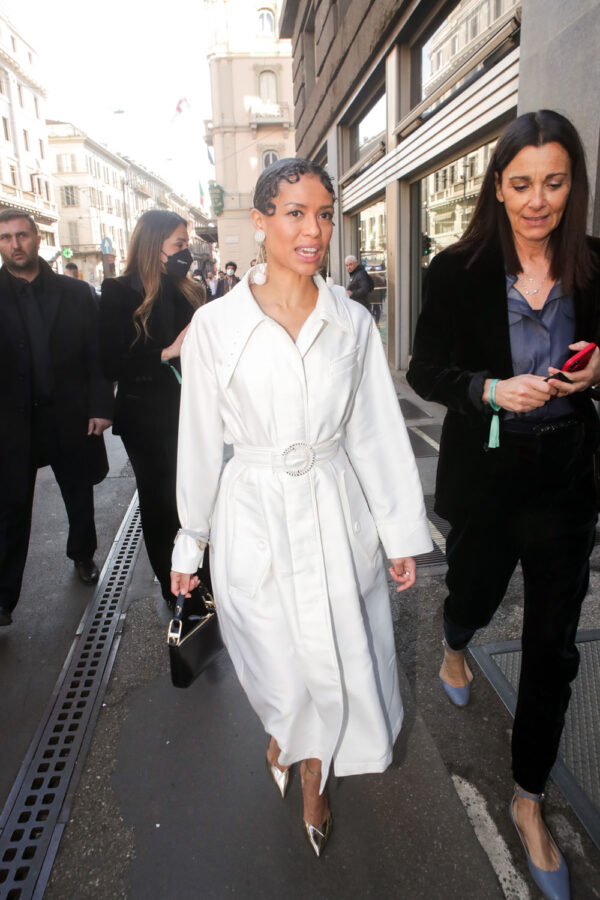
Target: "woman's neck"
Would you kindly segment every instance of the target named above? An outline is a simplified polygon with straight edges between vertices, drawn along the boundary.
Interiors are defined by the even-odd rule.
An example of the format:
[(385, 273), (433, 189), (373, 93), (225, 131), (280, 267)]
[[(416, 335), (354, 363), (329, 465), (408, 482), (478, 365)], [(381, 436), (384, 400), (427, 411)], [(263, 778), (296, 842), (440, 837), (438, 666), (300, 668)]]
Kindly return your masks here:
[(550, 262), (549, 243), (547, 239), (543, 241), (526, 241), (514, 234), (514, 241), (515, 247), (520, 263), (524, 270), (528, 270), (542, 268), (547, 268)]
[(267, 282), (262, 286), (251, 285), (254, 296), (261, 301), (275, 304), (280, 307), (288, 309), (309, 306), (314, 306), (318, 292), (312, 276), (301, 275), (289, 269), (274, 266), (269, 264), (267, 268)]

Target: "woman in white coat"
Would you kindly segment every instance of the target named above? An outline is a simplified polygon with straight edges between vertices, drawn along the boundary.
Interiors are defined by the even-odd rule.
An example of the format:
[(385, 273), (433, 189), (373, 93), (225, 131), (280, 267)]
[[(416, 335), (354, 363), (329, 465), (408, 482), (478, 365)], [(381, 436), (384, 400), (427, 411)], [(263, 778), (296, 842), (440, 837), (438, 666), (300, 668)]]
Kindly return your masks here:
[[(337, 776), (384, 771), (390, 763), (402, 716), (388, 589), (380, 541), (391, 563), (390, 573), (401, 591), (415, 584), (415, 555), (432, 549), (418, 474), (377, 328), (367, 309), (349, 299), (342, 287), (329, 288), (317, 273), (326, 255), (333, 228), (333, 188), (325, 169), (303, 159), (282, 159), (265, 170), (257, 183), (252, 214), (262, 259), (229, 294), (196, 312), (183, 346), (177, 495), (181, 527), (173, 552), (172, 593), (191, 591), (197, 583), (195, 574), (208, 542), (214, 593), (223, 637), (244, 690), (271, 738), (267, 754), (268, 769), (284, 796), (291, 764), (301, 761), (305, 834), (319, 857), (332, 829), (325, 784), (331, 764)], [(233, 445), (233, 458), (222, 468), (224, 443)]]

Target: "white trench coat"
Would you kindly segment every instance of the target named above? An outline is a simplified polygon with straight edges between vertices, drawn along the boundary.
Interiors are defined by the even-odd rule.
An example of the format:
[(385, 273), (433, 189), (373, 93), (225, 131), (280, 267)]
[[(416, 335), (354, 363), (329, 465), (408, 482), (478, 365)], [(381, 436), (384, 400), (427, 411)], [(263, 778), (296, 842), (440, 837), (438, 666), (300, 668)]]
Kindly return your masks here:
[[(386, 770), (404, 714), (398, 684), (393, 630), (381, 543), (388, 557), (405, 557), (429, 551), (432, 546), (415, 461), (376, 326), (365, 307), (349, 299), (342, 287), (328, 288), (320, 277), (314, 277), (319, 291), (316, 305), (295, 342), (280, 325), (264, 314), (252, 296), (246, 276), (231, 292), (196, 311), (183, 345), (177, 496), (182, 529), (173, 551), (173, 570), (193, 574), (203, 556), (197, 541), (210, 541), (212, 581), (223, 637), (240, 681), (268, 734), (275, 737), (281, 749), (280, 763), (286, 765), (311, 756), (322, 760), (323, 787), (332, 761), (338, 776)], [(223, 468), (223, 444), (233, 444), (233, 456)]]

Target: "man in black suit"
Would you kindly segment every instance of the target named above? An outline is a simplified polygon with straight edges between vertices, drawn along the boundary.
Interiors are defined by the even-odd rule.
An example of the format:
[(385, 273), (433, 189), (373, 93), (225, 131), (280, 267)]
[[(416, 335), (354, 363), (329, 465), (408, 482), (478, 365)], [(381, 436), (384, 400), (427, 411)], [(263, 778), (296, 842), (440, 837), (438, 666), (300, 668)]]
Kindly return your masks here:
[(29, 542), (33, 497), (37, 468), (51, 465), (63, 497), (69, 520), (67, 554), (84, 584), (96, 583), (99, 573), (93, 559), (97, 544), (94, 521), (93, 486), (107, 475), (108, 465), (102, 432), (111, 424), (113, 404), (112, 384), (103, 377), (99, 363), (96, 306), (87, 286), (74, 279), (55, 274), (39, 254), (40, 239), (34, 219), (23, 211), (7, 209), (0, 212), (0, 255), (4, 264), (0, 270), (0, 437), (2, 452), (0, 463), (0, 626), (11, 623), (11, 614), (18, 601)]
[(218, 298), (229, 292), (241, 280), (236, 275), (237, 263), (230, 261), (226, 263), (225, 276), (219, 279), (215, 296)]

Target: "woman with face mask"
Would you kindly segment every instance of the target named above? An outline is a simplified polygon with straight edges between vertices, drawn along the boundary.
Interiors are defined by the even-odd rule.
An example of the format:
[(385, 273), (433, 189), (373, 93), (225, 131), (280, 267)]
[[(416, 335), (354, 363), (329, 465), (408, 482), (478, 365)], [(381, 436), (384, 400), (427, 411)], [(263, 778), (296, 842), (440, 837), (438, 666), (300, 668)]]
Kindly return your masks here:
[(188, 248), (187, 222), (173, 211), (149, 210), (140, 217), (131, 238), (127, 267), (123, 276), (104, 280), (100, 305), (100, 340), (105, 376), (118, 383), (113, 431), (121, 436), (136, 476), (143, 535), (151, 565), (161, 585), (163, 596), (170, 606), (173, 597), (170, 591), (170, 559), (174, 537), (179, 527), (175, 493), (175, 481), (180, 391), (179, 359), (182, 342), (194, 312), (205, 300), (203, 287), (187, 277), (193, 258)]

